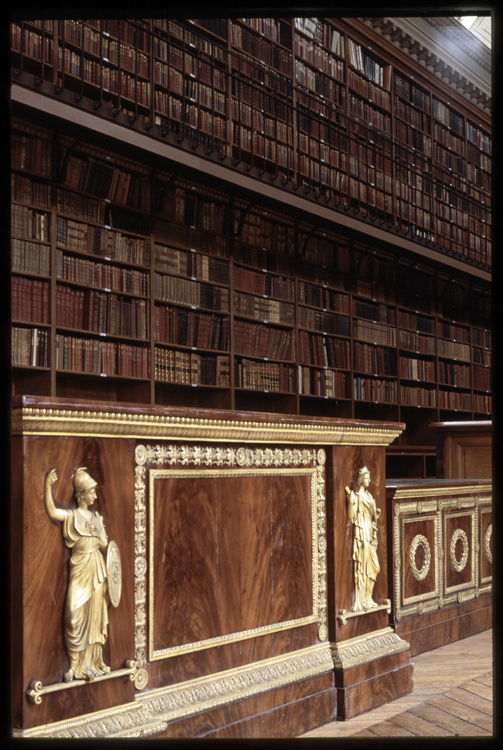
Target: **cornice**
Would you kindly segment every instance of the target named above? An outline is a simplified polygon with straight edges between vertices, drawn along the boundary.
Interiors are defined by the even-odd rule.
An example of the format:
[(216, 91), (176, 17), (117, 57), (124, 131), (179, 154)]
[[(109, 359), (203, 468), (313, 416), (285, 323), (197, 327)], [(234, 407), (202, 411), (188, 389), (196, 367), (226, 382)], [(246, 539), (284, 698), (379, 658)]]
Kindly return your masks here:
[(484, 111), (490, 114), (492, 105), (491, 72), (491, 53), (484, 45), (471, 37), (468, 31), (459, 24), (459, 28), (454, 26), (450, 19), (440, 17), (436, 18), (394, 18), (362, 18), (364, 23), (400, 49), (427, 70)]

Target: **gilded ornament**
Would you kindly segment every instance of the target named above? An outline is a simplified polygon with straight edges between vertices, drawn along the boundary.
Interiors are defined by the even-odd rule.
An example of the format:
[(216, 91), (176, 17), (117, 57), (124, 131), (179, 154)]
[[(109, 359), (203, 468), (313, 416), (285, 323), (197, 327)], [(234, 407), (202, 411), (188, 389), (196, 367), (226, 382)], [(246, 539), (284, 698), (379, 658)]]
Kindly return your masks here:
[(492, 552), (491, 548), (492, 534), (492, 524), (490, 524), (487, 529), (484, 538), (484, 550), (487, 561), (492, 564)]
[(119, 606), (121, 595), (122, 584), (121, 561), (118, 545), (113, 540), (108, 544), (106, 563), (108, 586), (108, 593), (112, 606), (116, 608)]
[(378, 606), (372, 597), (373, 590), (380, 567), (377, 552), (377, 523), (381, 513), (368, 489), (371, 480), (369, 471), (366, 466), (358, 471), (358, 489), (355, 494), (349, 487), (345, 488), (347, 499), (347, 514), (353, 525), (353, 541), (352, 552), (355, 595), (355, 601), (351, 612), (365, 611)]
[[(468, 559), (469, 547), (468, 538), (465, 531), (458, 528), (452, 534), (450, 545), (450, 560), (452, 568), (459, 573), (465, 568)], [(462, 552), (460, 560), (456, 559), (456, 545), (459, 539), (462, 543)]]
[[(416, 581), (421, 581), (425, 579), (429, 571), (431, 563), (431, 550), (427, 538), (420, 534), (417, 534), (412, 540), (409, 553), (409, 562), (412, 574)], [(418, 547), (422, 547), (424, 554), (424, 560), (422, 568), (418, 570), (415, 558)]]
[(110, 543), (112, 547), (110, 558), (113, 580), (109, 579), (104, 555), (109, 544), (101, 515), (89, 509), (97, 499), (96, 488), (98, 483), (89, 475), (85, 467), (81, 467), (76, 470), (73, 480), (74, 491), (77, 508), (60, 508), (55, 505), (52, 493), (53, 486), (58, 479), (56, 470), (52, 469), (46, 474), (44, 496), (47, 513), (52, 520), (61, 523), (65, 543), (71, 550), (71, 557), (64, 618), (64, 638), (70, 664), (63, 678), (67, 683), (75, 679), (93, 680), (110, 672), (110, 667), (103, 661), (103, 650), (108, 634), (108, 616), (107, 607), (112, 598), (117, 604), (120, 599), (120, 557), (114, 541)]

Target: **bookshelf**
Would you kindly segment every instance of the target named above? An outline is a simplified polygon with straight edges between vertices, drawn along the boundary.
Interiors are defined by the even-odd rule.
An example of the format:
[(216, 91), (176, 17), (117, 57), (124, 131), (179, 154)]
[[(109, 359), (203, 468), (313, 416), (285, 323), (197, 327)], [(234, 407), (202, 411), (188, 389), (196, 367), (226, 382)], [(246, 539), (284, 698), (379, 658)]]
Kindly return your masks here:
[(351, 210), (363, 221), (381, 221), (387, 230), (479, 267), (491, 267), (491, 117), (409, 58), (399, 59), (395, 49), (356, 19), (298, 18), (290, 19), (238, 18), (232, 19), (49, 21), (22, 21), (11, 24), (12, 61), (17, 81), (31, 75), (39, 86), (52, 85), (51, 96), (70, 92), (75, 102), (90, 102), (97, 117), (123, 118), (123, 123), (188, 150), (198, 149), (205, 158), (222, 160), (232, 168), (265, 179), (280, 180), (285, 189), (302, 189), (309, 200), (323, 200), (335, 210)]
[[(89, 106), (97, 118), (112, 118), (128, 127), (254, 178), (257, 187), (230, 185), (169, 160), (118, 147), (110, 138), (75, 127), (63, 134), (50, 119), (36, 126), (20, 111), (12, 123), (12, 258), (13, 392), (98, 398), (121, 401), (405, 421), (409, 429), (400, 440), (403, 450), (426, 444), (426, 426), (434, 420), (487, 418), (491, 411), (490, 287), (469, 269), (491, 270), (491, 119), (431, 76), (392, 55), (384, 43), (367, 46), (357, 21), (326, 19), (237, 19), (50, 21), (11, 24), (13, 72), (22, 85), (36, 85), (52, 96), (71, 95), (72, 106)], [(333, 222), (260, 195), (261, 179), (333, 210)], [(429, 248), (424, 258), (372, 237), (367, 223)], [(465, 264), (456, 279), (441, 264), (442, 254)], [(362, 219), (361, 233), (337, 221), (338, 211)]]

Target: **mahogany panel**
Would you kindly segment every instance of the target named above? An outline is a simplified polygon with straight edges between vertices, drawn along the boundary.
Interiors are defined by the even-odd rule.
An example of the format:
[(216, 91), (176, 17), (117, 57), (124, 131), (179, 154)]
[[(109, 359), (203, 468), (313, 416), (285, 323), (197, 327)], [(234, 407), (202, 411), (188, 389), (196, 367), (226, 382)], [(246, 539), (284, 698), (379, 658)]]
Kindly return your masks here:
[(396, 669), (337, 690), (337, 715), (339, 720), (347, 720), (404, 695), (413, 690), (414, 683), (413, 674), (413, 664), (409, 663)]
[(335, 670), (335, 684), (337, 688), (346, 687), (372, 679), (386, 674), (409, 664), (410, 662), (410, 651), (406, 649), (396, 653), (381, 657), (377, 659), (346, 669)]
[(273, 584), (271, 572), (271, 477), (266, 475), (234, 476), (227, 478), (218, 478), (216, 482), (218, 499), (217, 523), (217, 544), (218, 566), (217, 598), (220, 635), (252, 630), (273, 623)]
[(154, 522), (153, 535), (153, 558), (150, 572), (153, 577), (153, 650), (158, 651), (217, 637), (219, 633), (217, 598), (216, 491), (215, 480), (200, 478), (163, 478), (155, 478), (153, 492)]
[[(436, 595), (440, 593), (437, 589), (437, 562), (436, 515), (425, 517), (405, 517), (401, 518), (402, 528), (402, 543), (400, 551), (401, 558), (401, 571), (403, 576), (401, 590), (401, 606), (405, 606), (411, 601), (427, 598), (429, 594)], [(420, 577), (415, 577), (412, 570), (413, 564)], [(426, 542), (417, 543), (418, 536), (424, 538)], [(430, 560), (427, 559), (427, 548), (430, 553)]]
[(492, 598), (489, 596), (468, 602), (450, 608), (400, 622), (395, 623), (394, 631), (410, 644), (411, 654), (413, 656), (465, 638), (493, 627), (492, 612)]
[(307, 476), (277, 476), (271, 477), (272, 500), (271, 525), (273, 530), (272, 547), (273, 622), (280, 623), (307, 617), (313, 615), (313, 578), (312, 574), (313, 560), (311, 492), (311, 478)]
[[(29, 469), (23, 476), (23, 536), (15, 557), (24, 569), (23, 606), (20, 630), (24, 635), (24, 649), (22, 663), (14, 666), (22, 673), (23, 711), (22, 727), (27, 728), (65, 719), (130, 701), (134, 695), (134, 685), (120, 678), (82, 685), (45, 695), (39, 705), (29, 702), (25, 695), (32, 680), (38, 680), (45, 686), (61, 682), (69, 664), (63, 638), (63, 619), (68, 578), (69, 551), (63, 540), (61, 525), (50, 520), (44, 504), (44, 483), (46, 472), (55, 467), (59, 478), (52, 490), (58, 507), (75, 507), (73, 496), (73, 474), (78, 466), (86, 466), (92, 477), (98, 482), (96, 503), (92, 507), (102, 514), (108, 538), (117, 542), (121, 553), (123, 581), (134, 581), (134, 500), (130, 491), (134, 478), (130, 457), (132, 448), (131, 441), (123, 440), (98, 441), (94, 438), (69, 437), (64, 439), (31, 436), (23, 438), (24, 463)], [(104, 661), (114, 670), (124, 668), (126, 660), (134, 658), (134, 593), (132, 587), (123, 586), (119, 607), (108, 607), (108, 636), (104, 650)]]
[[(474, 516), (473, 512), (454, 511), (445, 513), (444, 518), (444, 542), (445, 546), (444, 557), (444, 566), (445, 588), (446, 592), (457, 590), (461, 587), (475, 584), (474, 575), (474, 539), (473, 534)], [(459, 535), (456, 541), (454, 535)], [(462, 569), (456, 569), (457, 565)]]

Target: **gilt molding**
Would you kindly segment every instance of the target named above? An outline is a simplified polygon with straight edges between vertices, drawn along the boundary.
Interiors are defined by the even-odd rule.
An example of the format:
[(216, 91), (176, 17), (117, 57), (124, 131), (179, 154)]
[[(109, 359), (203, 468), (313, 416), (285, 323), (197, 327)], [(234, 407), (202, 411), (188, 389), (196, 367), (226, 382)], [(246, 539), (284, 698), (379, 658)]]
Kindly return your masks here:
[(122, 412), (99, 410), (78, 410), (31, 407), (23, 407), (12, 410), (12, 431), (14, 435), (37, 435), (118, 437), (140, 439), (190, 439), (215, 442), (222, 439), (228, 442), (274, 442), (324, 444), (387, 446), (403, 432), (400, 426), (379, 427), (363, 426), (342, 423), (316, 424), (291, 423), (284, 421), (249, 421), (233, 419), (193, 418), (159, 413)]

